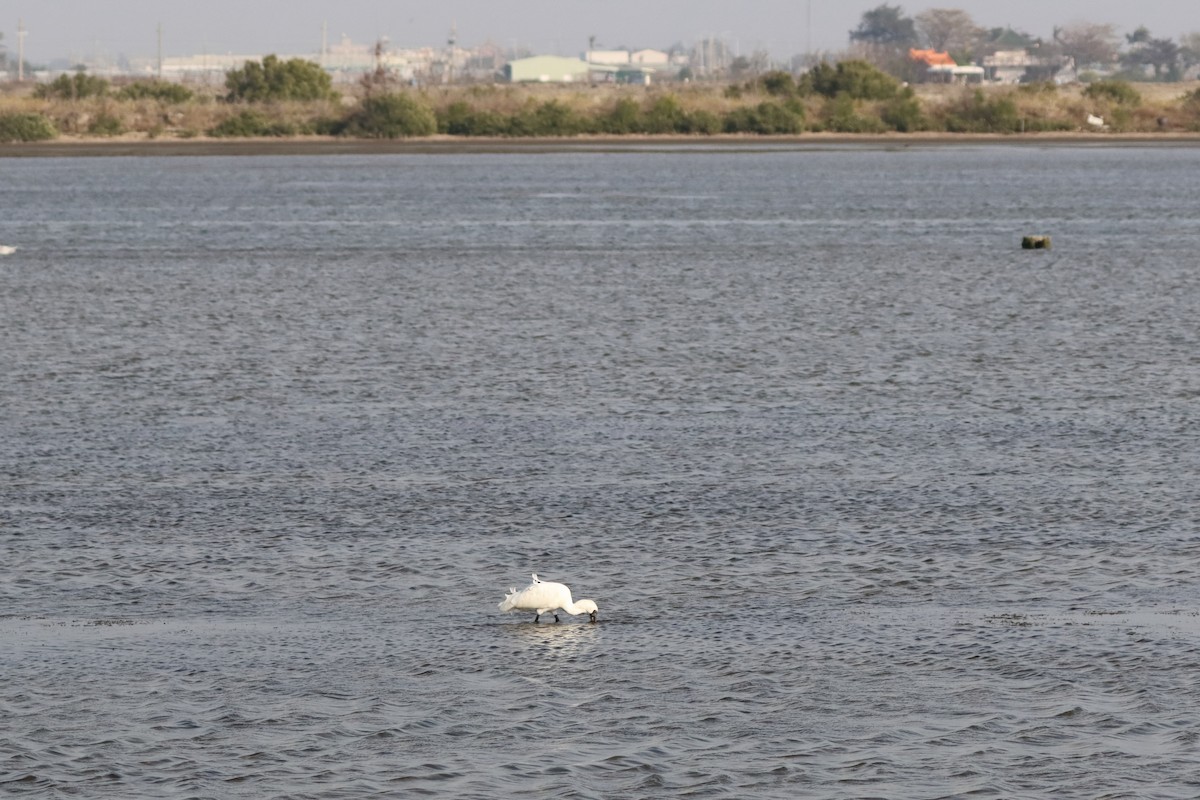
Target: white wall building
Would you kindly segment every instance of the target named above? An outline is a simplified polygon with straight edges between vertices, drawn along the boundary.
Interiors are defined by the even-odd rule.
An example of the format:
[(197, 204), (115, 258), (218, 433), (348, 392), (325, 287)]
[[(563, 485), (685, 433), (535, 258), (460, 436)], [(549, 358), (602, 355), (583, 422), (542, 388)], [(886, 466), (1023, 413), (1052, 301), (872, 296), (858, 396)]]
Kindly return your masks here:
[(583, 60), (591, 64), (618, 66), (626, 65), (630, 63), (630, 53), (626, 50), (590, 50), (585, 52)]
[(670, 57), (668, 53), (661, 51), (650, 49), (644, 49), (630, 53), (629, 63), (639, 65), (664, 67), (669, 65), (670, 61)]

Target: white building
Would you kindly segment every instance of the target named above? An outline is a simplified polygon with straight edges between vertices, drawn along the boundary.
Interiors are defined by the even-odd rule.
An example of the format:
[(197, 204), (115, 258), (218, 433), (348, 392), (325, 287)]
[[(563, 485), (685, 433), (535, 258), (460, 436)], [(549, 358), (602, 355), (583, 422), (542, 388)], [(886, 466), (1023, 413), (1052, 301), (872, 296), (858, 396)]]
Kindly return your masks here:
[(262, 55), (205, 53), (196, 55), (164, 57), (162, 61), (162, 76), (164, 80), (175, 82), (222, 83), (228, 71), (242, 68), (247, 61), (261, 61)]
[(643, 49), (629, 54), (629, 63), (639, 65), (657, 67), (665, 67), (669, 65), (670, 61), (670, 57), (668, 53), (661, 51), (650, 49)]
[(1016, 84), (1024, 81), (1053, 80), (1059, 71), (1072, 64), (1070, 57), (1045, 57), (1033, 55), (1025, 50), (998, 51), (984, 58), (982, 62), (986, 79), (994, 82)]
[(590, 64), (613, 66), (622, 66), (630, 63), (630, 53), (626, 50), (589, 50), (584, 53), (583, 60)]

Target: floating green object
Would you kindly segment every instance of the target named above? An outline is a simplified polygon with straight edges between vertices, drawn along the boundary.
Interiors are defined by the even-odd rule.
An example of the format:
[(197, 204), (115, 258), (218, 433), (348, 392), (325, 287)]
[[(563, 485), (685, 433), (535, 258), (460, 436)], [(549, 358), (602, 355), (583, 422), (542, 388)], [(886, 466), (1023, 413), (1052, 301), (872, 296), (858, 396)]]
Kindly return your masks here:
[(1024, 236), (1022, 240), (1022, 249), (1051, 249), (1051, 236), (1040, 235), (1038, 236)]

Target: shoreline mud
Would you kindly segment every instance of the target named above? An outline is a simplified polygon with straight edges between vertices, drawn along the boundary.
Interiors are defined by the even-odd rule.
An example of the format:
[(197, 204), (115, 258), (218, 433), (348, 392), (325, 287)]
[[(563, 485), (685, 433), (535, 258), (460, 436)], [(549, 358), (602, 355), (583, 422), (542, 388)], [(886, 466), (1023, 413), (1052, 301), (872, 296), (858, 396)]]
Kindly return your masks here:
[(817, 150), (832, 147), (858, 147), (868, 149), (988, 145), (1098, 147), (1127, 146), (1200, 146), (1200, 133), (1067, 133), (995, 134), (896, 133), (890, 134), (807, 134), (788, 136), (719, 135), (715, 136), (596, 136), (561, 138), (469, 138), (444, 136), (393, 140), (314, 137), (228, 139), (210, 138), (175, 139), (66, 137), (47, 142), (0, 143), (0, 158), (48, 157), (267, 156), (419, 154), (465, 154), (595, 152), (633, 152), (646, 149), (724, 152), (769, 149)]

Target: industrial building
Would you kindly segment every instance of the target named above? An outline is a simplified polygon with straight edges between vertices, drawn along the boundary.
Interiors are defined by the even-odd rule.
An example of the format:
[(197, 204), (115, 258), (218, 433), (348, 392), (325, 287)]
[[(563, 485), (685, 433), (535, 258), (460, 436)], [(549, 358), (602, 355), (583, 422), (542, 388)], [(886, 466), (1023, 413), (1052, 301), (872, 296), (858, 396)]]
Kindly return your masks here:
[(531, 82), (556, 83), (587, 82), (591, 68), (589, 64), (579, 59), (548, 55), (542, 55), (510, 61), (504, 68), (505, 79), (514, 83)]

